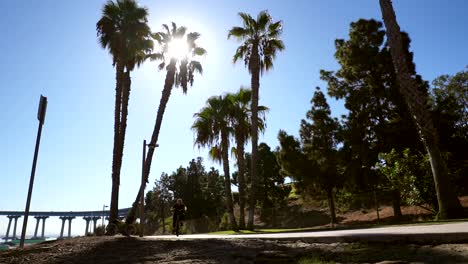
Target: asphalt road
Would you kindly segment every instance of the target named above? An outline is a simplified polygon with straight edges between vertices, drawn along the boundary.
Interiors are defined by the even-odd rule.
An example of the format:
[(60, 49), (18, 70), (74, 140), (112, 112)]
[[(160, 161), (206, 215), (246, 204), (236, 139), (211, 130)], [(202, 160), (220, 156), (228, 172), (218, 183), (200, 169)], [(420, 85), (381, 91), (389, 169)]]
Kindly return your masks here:
[(455, 223), (420, 225), (408, 225), (348, 230), (324, 231), (295, 232), (285, 233), (248, 234), (232, 235), (212, 235), (206, 234), (184, 235), (177, 237), (173, 235), (167, 236), (149, 236), (144, 239), (258, 239), (281, 240), (299, 240), (318, 243), (351, 242), (388, 242), (433, 243), (468, 243), (468, 222), (457, 222)]

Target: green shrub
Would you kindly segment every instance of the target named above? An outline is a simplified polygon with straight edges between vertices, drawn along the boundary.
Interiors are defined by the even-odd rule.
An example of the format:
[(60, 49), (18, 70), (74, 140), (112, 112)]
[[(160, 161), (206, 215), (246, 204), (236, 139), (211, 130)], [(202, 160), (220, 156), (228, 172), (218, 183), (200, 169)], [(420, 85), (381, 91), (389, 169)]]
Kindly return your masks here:
[(105, 234), (105, 230), (104, 226), (100, 225), (98, 226), (97, 226), (95, 231), (95, 235), (100, 236), (106, 235)]
[(229, 220), (229, 215), (228, 213), (224, 213), (221, 219), (221, 221), (219, 225), (219, 231), (223, 231), (228, 230), (230, 229)]

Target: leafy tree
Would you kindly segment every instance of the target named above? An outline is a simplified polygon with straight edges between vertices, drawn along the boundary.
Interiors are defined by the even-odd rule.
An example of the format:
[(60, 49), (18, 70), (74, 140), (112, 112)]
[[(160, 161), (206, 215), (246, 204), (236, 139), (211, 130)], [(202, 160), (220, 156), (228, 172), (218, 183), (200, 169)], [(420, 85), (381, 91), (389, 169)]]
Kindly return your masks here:
[(280, 167), (277, 161), (276, 152), (272, 151), (266, 143), (259, 144), (258, 175), (259, 184), (258, 185), (258, 194), (257, 198), (260, 203), (261, 209), (260, 216), (264, 221), (271, 218), (274, 227), (276, 224), (276, 217), (278, 206), (284, 205), (286, 200), (292, 187), (284, 185), (284, 176), (280, 174)]
[(288, 134), (284, 131), (280, 130), (278, 134), (278, 139), (280, 144), (280, 148), (277, 154), (277, 158), (280, 166), (280, 173), (284, 176), (288, 176), (294, 179), (298, 183), (296, 187), (301, 187), (304, 189), (306, 188), (304, 187), (313, 185), (313, 175), (317, 169), (315, 165), (309, 161), (307, 155), (303, 151), (300, 141), (293, 136)]
[(466, 181), (466, 175), (468, 175), (468, 154), (466, 150), (468, 147), (468, 71), (457, 72), (454, 76), (446, 75), (442, 75), (433, 81), (433, 87), (431, 93), (431, 108), (434, 120), (434, 124), (438, 131), (440, 136), (440, 146), (441, 150), (447, 153), (449, 174), (459, 195), (468, 193)]
[[(346, 187), (356, 193), (372, 193), (370, 192), (388, 181), (373, 169), (374, 165), (379, 161), (378, 153), (389, 153), (392, 148), (401, 153), (406, 147), (416, 151), (423, 150), (410, 113), (399, 90), (389, 48), (385, 40), (385, 33), (381, 22), (361, 19), (351, 24), (348, 40), (339, 39), (335, 41), (336, 51), (335, 56), (341, 67), (337, 72), (321, 71), (321, 78), (328, 82), (328, 92), (332, 97), (345, 100), (345, 106), (349, 111), (348, 115), (343, 119), (343, 160), (349, 161), (345, 167), (345, 174), (348, 181)], [(415, 66), (413, 62), (413, 55), (409, 50), (411, 41), (408, 35), (402, 31), (403, 47), (410, 67), (413, 71), (418, 91), (426, 95), (428, 91), (428, 85), (420, 76), (415, 74)], [(400, 203), (399, 195), (394, 192), (392, 201), (395, 205)], [(384, 192), (376, 192), (382, 196)], [(355, 198), (366, 196), (359, 195)]]
[(165, 226), (165, 218), (170, 215), (169, 209), (174, 199), (173, 194), (170, 190), (170, 179), (168, 173), (161, 173), (160, 180), (156, 180), (154, 184), (155, 184), (152, 190), (148, 191), (145, 197), (145, 212), (147, 216), (147, 220), (146, 225), (148, 228), (147, 232), (153, 233), (156, 231), (158, 222), (161, 222), (161, 226), (163, 227), (163, 233), (166, 233)]
[[(347, 176), (355, 186), (362, 190), (371, 188), (378, 183), (379, 179), (372, 169), (378, 158), (378, 153), (390, 151), (391, 147), (403, 149), (414, 145), (416, 133), (411, 131), (411, 121), (407, 109), (401, 101), (396, 81), (390, 54), (384, 42), (385, 32), (382, 28), (382, 22), (361, 19), (351, 24), (348, 40), (340, 39), (335, 41), (336, 51), (335, 56), (341, 68), (335, 72), (321, 70), (321, 78), (328, 82), (328, 92), (332, 97), (345, 100), (345, 107), (350, 111), (344, 119), (344, 151), (346, 158), (349, 162), (346, 167)], [(410, 42), (409, 38), (405, 35), (405, 42), (408, 48)], [(425, 83), (420, 81), (420, 85), (423, 90)]]
[[(244, 178), (245, 168), (245, 152), (244, 148), (251, 134), (251, 114), (252, 112), (250, 108), (251, 100), (251, 95), (252, 93), (250, 89), (241, 88), (237, 93), (226, 95), (230, 102), (229, 115), (234, 132), (234, 138), (237, 146), (233, 148), (237, 162), (237, 169), (238, 167), (237, 177), (239, 193), (239, 205), (240, 209), (239, 226), (241, 229), (245, 228), (245, 217), (244, 213), (245, 201), (245, 195), (246, 187)], [(264, 106), (258, 106), (258, 127), (260, 131), (264, 131), (265, 125), (264, 120), (265, 112), (269, 109)]]
[(310, 161), (315, 163), (317, 169), (314, 181), (322, 188), (324, 189), (327, 195), (332, 225), (336, 223), (335, 203), (334, 200), (333, 189), (338, 186), (341, 181), (339, 169), (338, 145), (340, 144), (340, 132), (341, 128), (337, 119), (331, 117), (331, 112), (329, 106), (323, 93), (317, 88), (311, 101), (313, 107), (307, 113), (307, 120), (302, 120), (301, 123), (300, 135), (304, 151)]
[(227, 96), (213, 96), (208, 99), (205, 106), (199, 112), (194, 114), (195, 120), (192, 128), (196, 135), (195, 144), (201, 147), (207, 147), (211, 148), (210, 155), (216, 161), (222, 162), (223, 166), (225, 181), (226, 205), (229, 216), (230, 225), (233, 230), (239, 230), (235, 219), (233, 207), (233, 202), (229, 169), (229, 152), (230, 136), (233, 132), (229, 118), (230, 103)]
[(260, 75), (269, 70), (273, 67), (273, 62), (278, 52), (284, 50), (284, 43), (279, 38), (282, 32), (282, 21), (273, 22), (272, 18), (267, 11), (262, 11), (257, 15), (257, 19), (246, 13), (239, 13), (243, 23), (242, 27), (237, 26), (230, 29), (227, 38), (234, 37), (242, 43), (237, 49), (233, 59), (234, 64), (239, 60), (243, 60), (251, 75), (251, 82), (252, 94), (251, 98), (252, 124), (251, 128), (252, 144), (252, 165), (251, 170), (252, 174), (251, 193), (252, 191), (249, 207), (248, 228), (253, 230), (253, 226), (255, 202), (255, 191), (257, 173), (256, 172), (258, 141), (258, 108), (259, 92), (260, 82), (259, 84)]
[(437, 200), (434, 194), (434, 187), (432, 182), (432, 178), (430, 174), (430, 165), (428, 159), (423, 155), (407, 148), (402, 153), (394, 149), (387, 153), (379, 153), (379, 160), (376, 165), (376, 169), (385, 177), (386, 181), (384, 185), (389, 187), (392, 192), (393, 198), (393, 202), (394, 216), (397, 218), (401, 217), (401, 205), (400, 201), (403, 200), (406, 204), (423, 206), (425, 204), (431, 204), (433, 208), (437, 208)]
[[(187, 167), (181, 166), (170, 174), (162, 173), (160, 180), (155, 181), (153, 189), (147, 193), (145, 198), (146, 204), (145, 206), (148, 217), (147, 224), (154, 233), (160, 225), (165, 233), (165, 226), (164, 219), (171, 215), (170, 209), (174, 203), (175, 199), (182, 198), (188, 209), (186, 216), (186, 220), (194, 220), (191, 225), (192, 230), (199, 230), (205, 232), (214, 228), (220, 220), (224, 212), (224, 196), (225, 198), (223, 177), (219, 175), (219, 171), (211, 167), (209, 171), (206, 171), (201, 156), (190, 161)], [(209, 222), (199, 221), (207, 218)]]
[(117, 0), (115, 1), (107, 1), (102, 10), (102, 16), (96, 25), (97, 34), (102, 48), (108, 49), (113, 59), (113, 65), (116, 69), (116, 89), (114, 119), (114, 140), (112, 170), (112, 187), (110, 211), (110, 217), (109, 222), (113, 223), (117, 220), (119, 188), (120, 182), (120, 172), (121, 168), (127, 122), (129, 96), (131, 84), (130, 73), (135, 67), (140, 65), (147, 57), (147, 54), (153, 49), (153, 43), (150, 37), (150, 30), (147, 23), (148, 9), (141, 7), (133, 0)]
[(211, 167), (210, 170), (206, 174), (206, 176), (202, 182), (203, 189), (204, 205), (204, 214), (211, 217), (215, 217), (216, 219), (220, 219), (224, 212), (225, 197), (226, 197), (225, 193), (224, 182), (223, 178), (215, 168)]
[[(194, 58), (198, 56), (206, 55), (206, 50), (198, 46), (196, 42), (200, 36), (198, 32), (193, 32), (186, 34), (187, 30), (185, 27), (178, 27), (173, 21), (171, 29), (167, 24), (162, 24), (165, 31), (152, 34), (152, 36), (162, 48), (160, 52), (149, 55), (152, 60), (163, 60), (159, 66), (159, 70), (167, 69), (165, 82), (156, 118), (155, 126), (153, 132), (150, 142), (150, 146), (157, 146), (158, 138), (161, 127), (163, 117), (173, 86), (181, 87), (184, 94), (186, 93), (189, 85), (193, 85), (195, 73), (202, 74), (202, 64)], [(142, 184), (132, 207), (127, 216), (126, 223), (134, 223), (136, 207), (148, 180), (155, 147), (150, 147), (145, 160), (145, 169), (144, 174), (145, 180)], [(182, 58), (170, 57), (169, 51), (173, 44), (183, 40), (187, 45), (187, 54), (183, 55)]]
[(189, 164), (186, 171), (187, 175), (187, 182), (184, 194), (184, 200), (186, 204), (191, 209), (187, 213), (190, 217), (195, 218), (200, 218), (204, 212), (203, 194), (202, 191), (202, 179), (206, 177), (205, 169), (202, 163), (202, 158), (198, 157), (196, 160), (192, 159)]
[(419, 91), (417, 83), (414, 77), (414, 70), (408, 67), (410, 63), (405, 54), (402, 37), (400, 31), (392, 4), (390, 0), (379, 0), (383, 18), (387, 31), (386, 32), (399, 85), (400, 91), (404, 98), (413, 117), (421, 139), (429, 155), (434, 179), (435, 187), (438, 199), (438, 218), (442, 219), (459, 217), (463, 215), (463, 209), (455, 193), (450, 192), (449, 179), (446, 165), (439, 148), (438, 135), (433, 123), (432, 117), (427, 109), (427, 96)]

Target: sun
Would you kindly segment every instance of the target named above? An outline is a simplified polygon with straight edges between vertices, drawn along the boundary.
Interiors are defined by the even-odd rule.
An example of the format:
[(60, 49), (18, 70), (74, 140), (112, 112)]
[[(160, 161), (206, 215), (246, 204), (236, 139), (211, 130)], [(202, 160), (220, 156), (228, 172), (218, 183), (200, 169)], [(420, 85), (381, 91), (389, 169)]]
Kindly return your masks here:
[(170, 59), (174, 58), (178, 60), (181, 60), (188, 56), (189, 50), (186, 39), (182, 38), (174, 38), (176, 39), (172, 39), (168, 45), (168, 49), (167, 54)]

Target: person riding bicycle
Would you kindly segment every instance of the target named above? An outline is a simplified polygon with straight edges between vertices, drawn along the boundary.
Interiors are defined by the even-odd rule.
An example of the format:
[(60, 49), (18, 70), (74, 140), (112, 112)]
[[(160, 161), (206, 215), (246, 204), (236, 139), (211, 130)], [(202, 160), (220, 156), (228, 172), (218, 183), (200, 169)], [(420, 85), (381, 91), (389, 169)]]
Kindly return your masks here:
[(175, 230), (176, 220), (176, 216), (179, 216), (179, 220), (181, 227), (182, 225), (182, 221), (186, 220), (185, 219), (185, 212), (187, 209), (187, 208), (183, 202), (181, 198), (177, 199), (176, 204), (174, 204), (172, 208), (173, 212), (173, 230)]

